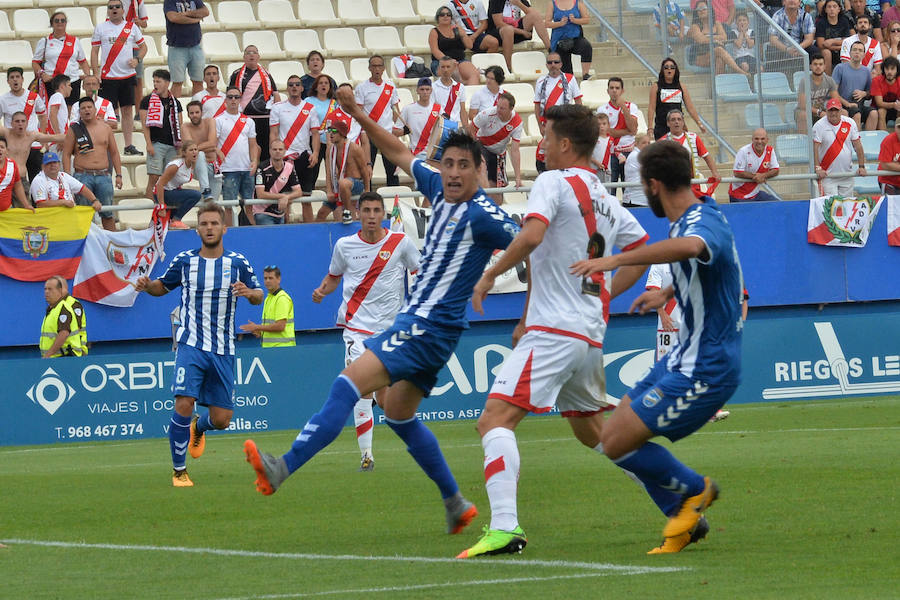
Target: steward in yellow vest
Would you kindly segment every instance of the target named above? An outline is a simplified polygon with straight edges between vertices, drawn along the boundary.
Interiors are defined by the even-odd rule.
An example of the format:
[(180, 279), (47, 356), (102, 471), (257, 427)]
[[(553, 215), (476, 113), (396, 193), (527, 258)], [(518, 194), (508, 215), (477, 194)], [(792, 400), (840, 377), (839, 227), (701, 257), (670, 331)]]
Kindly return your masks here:
[(281, 272), (277, 266), (266, 266), (263, 273), (264, 284), (268, 292), (264, 302), (261, 325), (250, 321), (246, 324), (240, 326), (241, 330), (261, 338), (263, 348), (295, 346), (294, 311), (293, 302), (289, 295), (281, 288)]
[(86, 352), (86, 335), (84, 331), (85, 324), (83, 308), (77, 300), (68, 296), (68, 290), (66, 280), (60, 276), (53, 276), (45, 282), (45, 299), (48, 305), (47, 311), (42, 324), (39, 345), (41, 353), (44, 358), (67, 356), (83, 356)]

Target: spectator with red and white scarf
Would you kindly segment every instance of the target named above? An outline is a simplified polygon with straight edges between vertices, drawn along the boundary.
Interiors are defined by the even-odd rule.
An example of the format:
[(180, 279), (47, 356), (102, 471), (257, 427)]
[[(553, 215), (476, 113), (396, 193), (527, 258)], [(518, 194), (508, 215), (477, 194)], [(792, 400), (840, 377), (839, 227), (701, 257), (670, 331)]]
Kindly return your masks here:
[(145, 195), (152, 199), (154, 187), (167, 165), (177, 158), (182, 139), (181, 134), (183, 116), (181, 102), (170, 93), (170, 72), (164, 69), (156, 69), (153, 74), (153, 91), (142, 99), (140, 105), (140, 117), (144, 127), (143, 131), (146, 142), (148, 182)]
[(257, 134), (257, 140), (260, 150), (260, 160), (269, 160), (269, 144), (270, 126), (269, 121), (270, 111), (273, 105), (280, 100), (276, 84), (273, 77), (259, 64), (260, 57), (258, 47), (249, 44), (244, 51), (244, 65), (231, 74), (229, 85), (236, 87), (241, 91), (240, 109), (243, 114), (253, 119)]

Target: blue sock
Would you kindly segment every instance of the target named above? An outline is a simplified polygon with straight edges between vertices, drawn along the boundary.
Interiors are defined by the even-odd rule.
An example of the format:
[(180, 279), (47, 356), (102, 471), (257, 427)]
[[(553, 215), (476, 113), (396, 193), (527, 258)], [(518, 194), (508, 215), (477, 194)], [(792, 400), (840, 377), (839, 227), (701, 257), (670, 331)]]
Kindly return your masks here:
[(648, 441), (640, 448), (614, 461), (618, 466), (635, 474), (649, 489), (655, 486), (682, 495), (693, 496), (703, 491), (705, 484), (703, 477), (679, 461), (664, 447)]
[(173, 411), (169, 431), (169, 435), (170, 447), (174, 469), (179, 470), (185, 468), (186, 452), (190, 437), (190, 428), (191, 416), (185, 417)]
[(666, 490), (652, 483), (643, 480), (635, 474), (629, 471), (622, 469), (625, 473), (643, 488), (663, 513), (667, 517), (671, 515), (680, 505), (682, 499), (681, 495), (669, 490)]
[(407, 450), (430, 478), (437, 484), (444, 499), (454, 496), (458, 491), (458, 486), (442, 453), (436, 438), (432, 432), (419, 421), (416, 416), (411, 419), (403, 421), (394, 421), (388, 418), (384, 419), (390, 427), (407, 445)]
[(290, 473), (294, 472), (309, 460), (318, 452), (332, 442), (339, 434), (360, 397), (360, 393), (352, 381), (343, 374), (334, 381), (327, 400), (320, 410), (312, 416), (298, 435), (291, 448), (283, 457)]
[(209, 413), (208, 412), (202, 416), (198, 420), (197, 425), (197, 429), (199, 433), (204, 433), (205, 431), (217, 429), (211, 422)]

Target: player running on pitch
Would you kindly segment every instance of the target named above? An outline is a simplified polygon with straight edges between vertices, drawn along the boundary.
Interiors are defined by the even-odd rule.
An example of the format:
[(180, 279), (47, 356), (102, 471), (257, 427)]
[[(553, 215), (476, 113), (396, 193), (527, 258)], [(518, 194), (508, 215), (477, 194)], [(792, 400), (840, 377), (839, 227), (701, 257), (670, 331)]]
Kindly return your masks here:
[(506, 248), (520, 228), (488, 198), (478, 184), (481, 156), (478, 143), (467, 134), (453, 134), (445, 141), (440, 172), (414, 157), (401, 141), (369, 118), (346, 88), (340, 88), (337, 95), (344, 111), (356, 119), (389, 161), (413, 176), (419, 189), (432, 203), (433, 209), (427, 232), (420, 272), (406, 304), (389, 329), (365, 341), (366, 351), (336, 378), (324, 406), (307, 423), (288, 452), (279, 458), (258, 451), (252, 439), (245, 442), (245, 454), (257, 473), (257, 489), (264, 494), (272, 494), (286, 478), (337, 437), (358, 399), (388, 385), (384, 406), (387, 424), (407, 444), (407, 450), (439, 489), (445, 505), (448, 533), (459, 533), (478, 514), (474, 505), (463, 497), (432, 432), (419, 421), (415, 411), (436, 383), (437, 375), (451, 355), (468, 323), (465, 314), (472, 288), (495, 250)]
[(678, 552), (692, 540), (692, 532), (705, 525), (704, 512), (718, 496), (718, 485), (677, 460), (667, 449), (648, 440), (660, 434), (675, 442), (699, 429), (728, 401), (740, 381), (742, 321), (741, 314), (743, 278), (732, 231), (712, 198), (706, 196), (699, 203), (690, 188), (691, 163), (688, 153), (678, 144), (662, 140), (641, 151), (641, 179), (653, 214), (670, 219), (670, 239), (616, 255), (579, 261), (572, 265), (573, 274), (587, 276), (629, 265), (672, 263), (673, 285), (661, 290), (644, 291), (630, 307), (643, 313), (663, 306), (674, 296), (684, 313), (676, 347), (625, 395), (602, 429), (601, 441), (605, 454), (617, 465), (635, 475), (669, 518), (663, 531), (664, 541), (650, 554)]
[[(222, 238), (226, 230), (224, 208), (212, 202), (200, 206), (197, 216), (198, 222), (197, 230), (202, 242), (201, 249), (184, 251), (177, 255), (161, 278), (151, 281), (146, 275), (140, 278), (135, 287), (138, 292), (145, 291), (154, 296), (161, 296), (182, 285), (181, 324), (176, 333), (177, 345), (175, 364), (175, 378), (172, 388), (175, 404), (169, 429), (169, 436), (173, 465), (173, 486), (189, 487), (194, 485), (187, 473), (185, 452), (189, 449), (192, 458), (200, 458), (205, 448), (205, 431), (227, 429), (233, 414), (233, 391), (235, 372), (234, 314), (238, 297), (246, 297), (252, 305), (263, 303), (264, 294), (249, 262), (240, 253), (224, 251)], [(201, 416), (193, 414), (195, 403), (209, 407), (209, 411)]]
[[(362, 192), (358, 202), (362, 228), (359, 232), (340, 238), (335, 245), (327, 274), (318, 288), (313, 291), (312, 298), (315, 303), (321, 303), (324, 297), (336, 290), (343, 278), (343, 301), (338, 314), (338, 326), (343, 328), (343, 338), (345, 346), (345, 367), (363, 354), (365, 340), (390, 326), (404, 302), (406, 271), (416, 272), (421, 257), (413, 241), (402, 232), (391, 232), (383, 227), (385, 212), (383, 198), (375, 192)], [(354, 420), (361, 457), (360, 471), (373, 471), (375, 463), (372, 451), (374, 394), (360, 398), (354, 409)]]

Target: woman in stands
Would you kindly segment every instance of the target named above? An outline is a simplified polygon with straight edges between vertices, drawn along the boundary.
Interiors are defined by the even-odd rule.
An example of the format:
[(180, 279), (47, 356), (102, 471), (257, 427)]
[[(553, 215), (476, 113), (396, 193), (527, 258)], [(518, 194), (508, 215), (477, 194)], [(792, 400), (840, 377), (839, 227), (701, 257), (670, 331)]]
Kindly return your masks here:
[(545, 20), (547, 28), (551, 30), (551, 51), (559, 54), (562, 60), (562, 72), (573, 74), (572, 55), (576, 54), (580, 56), (582, 64), (582, 80), (590, 79), (590, 71), (592, 60), (592, 46), (584, 36), (582, 27), (590, 22), (590, 17), (582, 0), (552, 0), (548, 6)]
[(158, 204), (168, 205), (171, 209), (169, 227), (173, 229), (187, 229), (190, 228), (181, 222), (185, 214), (201, 200), (201, 194), (199, 190), (182, 189), (182, 186), (193, 179), (194, 168), (199, 152), (197, 144), (190, 140), (184, 140), (179, 152), (180, 156), (168, 164), (157, 182), (154, 191), (154, 201)]
[(722, 24), (718, 22), (713, 22), (713, 29), (710, 30), (708, 7), (706, 1), (701, 1), (696, 4), (692, 19), (692, 24), (689, 29), (688, 36), (692, 42), (688, 48), (688, 60), (690, 64), (702, 67), (710, 67), (709, 47), (710, 36), (712, 36), (715, 54), (716, 73), (723, 73), (726, 64), (733, 70), (746, 76), (750, 76), (750, 72), (741, 68), (730, 54), (726, 51), (725, 47), (727, 36)]
[(89, 66), (83, 50), (78, 38), (67, 35), (67, 15), (61, 11), (57, 11), (49, 18), (52, 29), (50, 36), (37, 40), (32, 66), (36, 77), (41, 83), (40, 93), (45, 102), (49, 99), (45, 86), (54, 76), (64, 74), (69, 76), (72, 89), (66, 100), (67, 107), (73, 105), (80, 98), (81, 83), (80, 79), (81, 71), (89, 74)]
[(314, 81), (312, 88), (313, 93), (307, 96), (306, 100), (314, 105), (318, 116), (322, 125), (319, 130), (322, 151), (319, 152), (318, 161), (313, 165), (309, 165), (309, 169), (314, 171), (316, 180), (318, 177), (322, 160), (326, 153), (327, 136), (326, 129), (324, 125), (328, 113), (339, 107), (334, 97), (336, 89), (333, 79), (327, 75), (321, 73)]
[(438, 62), (445, 54), (455, 59), (458, 65), (453, 77), (466, 85), (477, 85), (479, 81), (478, 69), (465, 57), (466, 50), (471, 50), (473, 41), (453, 23), (451, 10), (446, 6), (441, 6), (436, 13), (436, 25), (429, 33), (428, 41), (432, 57), (431, 68), (432, 73), (438, 75)]
[(653, 131), (654, 139), (658, 140), (669, 132), (666, 117), (669, 111), (675, 109), (682, 110), (683, 105), (698, 125), (701, 133), (705, 133), (706, 129), (701, 122), (695, 107), (687, 90), (682, 88), (680, 81), (680, 72), (674, 58), (665, 58), (662, 63), (657, 81), (651, 85), (647, 121), (649, 130)]
[(893, 56), (900, 59), (900, 20), (887, 23), (884, 27), (885, 40), (882, 44), (882, 55), (884, 59), (889, 56)]
[(828, 75), (832, 74), (833, 66), (839, 64), (842, 43), (844, 39), (851, 36), (853, 32), (852, 26), (848, 18), (842, 13), (840, 1), (836, 0), (826, 0), (823, 9), (823, 13), (816, 21), (816, 44), (825, 59), (825, 68)]
[[(306, 57), (307, 73), (301, 77), (301, 81), (303, 88), (301, 98), (307, 98), (307, 96), (315, 95), (316, 91), (313, 88), (316, 83), (317, 79), (322, 73), (324, 66), (324, 58), (321, 52), (312, 49)], [(329, 77), (332, 90), (337, 89), (337, 84), (333, 78)]]

